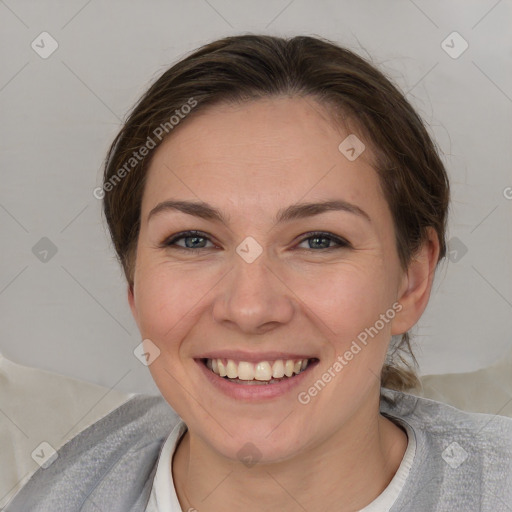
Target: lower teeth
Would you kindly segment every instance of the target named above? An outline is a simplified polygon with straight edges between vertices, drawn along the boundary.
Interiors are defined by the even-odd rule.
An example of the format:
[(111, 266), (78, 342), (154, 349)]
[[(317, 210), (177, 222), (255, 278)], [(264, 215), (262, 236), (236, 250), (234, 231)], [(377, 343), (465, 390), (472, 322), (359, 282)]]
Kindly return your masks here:
[(286, 377), (275, 379), (271, 379), (270, 381), (246, 380), (241, 380), (238, 378), (233, 379), (225, 377), (223, 378), (227, 380), (234, 383), (246, 385), (264, 385), (278, 383), (284, 379), (287, 379), (292, 377)]

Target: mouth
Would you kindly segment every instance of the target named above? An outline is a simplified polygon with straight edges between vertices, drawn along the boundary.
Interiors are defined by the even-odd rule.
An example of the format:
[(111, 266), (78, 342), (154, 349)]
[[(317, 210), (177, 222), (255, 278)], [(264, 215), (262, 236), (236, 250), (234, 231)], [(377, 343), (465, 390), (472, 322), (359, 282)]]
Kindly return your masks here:
[(314, 358), (262, 360), (254, 362), (221, 358), (202, 358), (198, 360), (208, 371), (224, 380), (237, 385), (254, 386), (276, 385), (284, 382), (293, 380), (316, 365), (319, 360)]

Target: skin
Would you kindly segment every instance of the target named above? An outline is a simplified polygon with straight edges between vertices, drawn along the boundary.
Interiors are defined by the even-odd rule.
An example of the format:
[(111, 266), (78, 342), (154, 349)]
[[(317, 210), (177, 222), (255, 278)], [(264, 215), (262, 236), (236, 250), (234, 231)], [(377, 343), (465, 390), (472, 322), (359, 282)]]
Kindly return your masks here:
[[(276, 510), (353, 511), (368, 505), (386, 488), (399, 467), (407, 446), (406, 432), (379, 413), (380, 374), (391, 336), (407, 331), (416, 323), (427, 305), (440, 246), (433, 229), (405, 272), (399, 264), (392, 215), (378, 184), (368, 140), (364, 154), (351, 163), (337, 148), (349, 132), (334, 125), (325, 109), (311, 98), (282, 97), (229, 105), (213, 106), (183, 121), (154, 153), (143, 197), (133, 290), (128, 288), (128, 302), (143, 338), (151, 340), (162, 352), (148, 368), (163, 396), (189, 427), (178, 446), (171, 465), (175, 487), (182, 509), (215, 512)], [(244, 403), (221, 394), (204, 377), (193, 358), (208, 349), (277, 350), (315, 355), (320, 361), (299, 389), (277, 398), (257, 403)], [(308, 389), (365, 328), (372, 326), (397, 300), (403, 308), (306, 406), (298, 402), (297, 393)], [(349, 212), (332, 211), (275, 225), (277, 211), (298, 202), (313, 202), (340, 198), (358, 206), (370, 216), (371, 222)], [(203, 201), (221, 210), (230, 222), (226, 225), (175, 211), (160, 212), (148, 222), (148, 213), (160, 202), (168, 199)], [(190, 229), (204, 231), (209, 239), (200, 241), (205, 248), (195, 252), (159, 246), (172, 235)], [(329, 250), (318, 248), (303, 235), (310, 231), (324, 231), (350, 241), (350, 246)], [(249, 265), (234, 249), (249, 235), (263, 247), (263, 253)], [(249, 468), (239, 460), (238, 452), (248, 441), (258, 448), (261, 459)]]

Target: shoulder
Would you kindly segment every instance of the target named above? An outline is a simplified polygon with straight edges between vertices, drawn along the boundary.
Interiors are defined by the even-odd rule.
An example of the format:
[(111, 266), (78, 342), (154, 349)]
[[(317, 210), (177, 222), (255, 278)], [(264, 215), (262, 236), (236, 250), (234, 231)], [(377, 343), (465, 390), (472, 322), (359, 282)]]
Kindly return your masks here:
[(49, 465), (39, 468), (6, 508), (6, 512), (22, 511), (65, 510), (70, 512), (83, 509), (85, 502), (100, 503), (110, 511), (131, 510), (134, 503), (144, 501), (149, 495), (160, 450), (169, 433), (181, 420), (161, 396), (136, 395), (64, 444), (54, 456)]
[(391, 398), (389, 402), (384, 399), (381, 403), (381, 411), (394, 416), (399, 417), (416, 425), (433, 436), (440, 436), (448, 434), (452, 434), (462, 438), (483, 443), (487, 446), (496, 445), (505, 450), (512, 450), (512, 418), (495, 414), (480, 413), (463, 411), (447, 404), (437, 401), (394, 390), (383, 389), (384, 396)]
[(511, 511), (505, 505), (512, 503), (512, 418), (503, 416), (463, 411), (441, 402), (387, 389), (382, 392), (390, 401), (381, 400), (381, 412), (406, 427), (408, 433), (413, 433), (416, 443), (416, 451), (406, 492), (402, 498), (417, 501), (421, 504), (438, 504), (436, 510), (452, 510)]

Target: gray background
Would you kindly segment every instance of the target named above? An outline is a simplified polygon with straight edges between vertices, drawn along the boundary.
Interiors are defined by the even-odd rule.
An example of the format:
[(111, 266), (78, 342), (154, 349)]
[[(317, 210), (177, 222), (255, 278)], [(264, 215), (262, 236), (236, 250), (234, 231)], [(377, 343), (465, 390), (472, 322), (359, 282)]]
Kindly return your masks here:
[[(97, 199), (91, 193), (101, 182), (101, 165), (107, 149), (126, 113), (151, 82), (180, 57), (215, 38), (248, 32), (281, 35), (310, 34), (330, 38), (366, 56), (398, 84), (428, 124), (441, 149), (451, 180), (453, 197), (449, 224), (450, 260), (439, 269), (429, 307), (416, 328), (415, 351), (423, 374), (471, 371), (493, 363), (510, 350), (512, 325), (512, 187), (511, 160), (512, 68), (512, 1), (379, 1), (229, 1), (225, 0), (169, 1), (28, 1), (0, 0), (0, 153), (1, 157), (0, 214), (1, 257), (0, 278), (0, 352), (13, 361), (131, 392), (158, 392), (148, 371), (132, 353), (141, 340), (127, 302), (125, 281), (115, 259)], [(44, 30), (58, 42), (58, 49), (45, 60), (30, 46)], [(463, 54), (453, 58), (463, 47), (462, 39), (446, 37), (456, 30), (470, 46)], [(37, 253), (49, 241), (57, 248), (56, 255)], [(444, 50), (451, 45), (452, 57)]]

